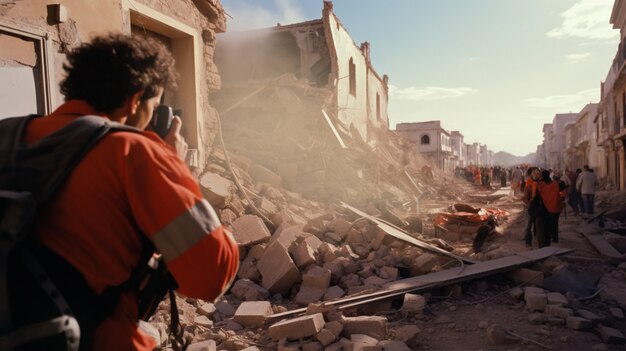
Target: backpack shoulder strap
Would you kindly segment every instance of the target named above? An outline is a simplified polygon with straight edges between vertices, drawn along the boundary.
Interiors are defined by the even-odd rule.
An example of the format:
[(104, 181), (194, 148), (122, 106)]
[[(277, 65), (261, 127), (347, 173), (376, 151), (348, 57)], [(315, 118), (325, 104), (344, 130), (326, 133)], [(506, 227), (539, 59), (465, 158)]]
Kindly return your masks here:
[(10, 159), (5, 160), (0, 165), (4, 170), (2, 177), (7, 177), (10, 179), (0, 179), (0, 186), (10, 185), (13, 191), (28, 191), (32, 193), (39, 207), (53, 196), (83, 157), (111, 130), (139, 131), (135, 128), (122, 125), (97, 116), (84, 116), (78, 118), (56, 132), (31, 145), (24, 144), (21, 140), (24, 127), (18, 130), (19, 134), (14, 137), (13, 144), (6, 154)]

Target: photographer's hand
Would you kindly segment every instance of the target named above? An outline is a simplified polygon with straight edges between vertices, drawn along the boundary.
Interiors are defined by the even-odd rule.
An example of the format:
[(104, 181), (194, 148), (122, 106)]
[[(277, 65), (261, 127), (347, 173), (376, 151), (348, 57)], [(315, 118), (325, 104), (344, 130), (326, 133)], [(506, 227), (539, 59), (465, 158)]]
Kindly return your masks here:
[(188, 150), (188, 145), (184, 139), (180, 134), (180, 132), (182, 125), (182, 119), (178, 116), (174, 116), (171, 127), (167, 135), (165, 136), (164, 141), (171, 146), (174, 147), (177, 153), (184, 161)]

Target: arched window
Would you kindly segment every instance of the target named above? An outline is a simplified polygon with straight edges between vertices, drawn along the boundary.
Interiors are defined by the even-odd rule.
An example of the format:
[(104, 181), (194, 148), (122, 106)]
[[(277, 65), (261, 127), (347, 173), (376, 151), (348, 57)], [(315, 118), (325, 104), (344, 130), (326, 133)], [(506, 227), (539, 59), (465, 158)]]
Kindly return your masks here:
[(424, 145), (430, 144), (430, 137), (427, 135), (423, 135), (421, 138), (421, 144)]

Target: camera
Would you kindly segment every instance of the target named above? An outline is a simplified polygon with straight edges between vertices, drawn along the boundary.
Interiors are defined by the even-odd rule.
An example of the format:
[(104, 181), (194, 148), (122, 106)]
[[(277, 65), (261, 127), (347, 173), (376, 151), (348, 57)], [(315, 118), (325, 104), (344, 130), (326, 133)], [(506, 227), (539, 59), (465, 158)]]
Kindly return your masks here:
[(173, 110), (170, 106), (161, 104), (155, 110), (152, 117), (150, 124), (154, 132), (158, 134), (161, 138), (165, 138), (169, 131), (171, 127), (174, 114)]

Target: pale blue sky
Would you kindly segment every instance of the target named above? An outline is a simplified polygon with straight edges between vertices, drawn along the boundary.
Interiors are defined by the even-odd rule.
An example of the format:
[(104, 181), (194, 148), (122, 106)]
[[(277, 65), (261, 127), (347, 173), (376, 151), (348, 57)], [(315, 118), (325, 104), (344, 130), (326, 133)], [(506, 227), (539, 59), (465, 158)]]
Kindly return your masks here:
[[(390, 92), (389, 115), (391, 128), (395, 128), (396, 123), (441, 119), (444, 129), (462, 131), (466, 143), (477, 142), (487, 144), (491, 151), (506, 151), (520, 156), (534, 151), (542, 139), (542, 125), (550, 122), (556, 113), (579, 112), (588, 102), (599, 102), (600, 82), (605, 79), (619, 44), (619, 30), (613, 30), (609, 20), (614, 0), (334, 0), (334, 11), (357, 44), (366, 41), (371, 43), (371, 58), (377, 73), (389, 75)], [(277, 23), (286, 24), (321, 18), (323, 0), (221, 0), (228, 15), (228, 31), (233, 31), (273, 26)]]

